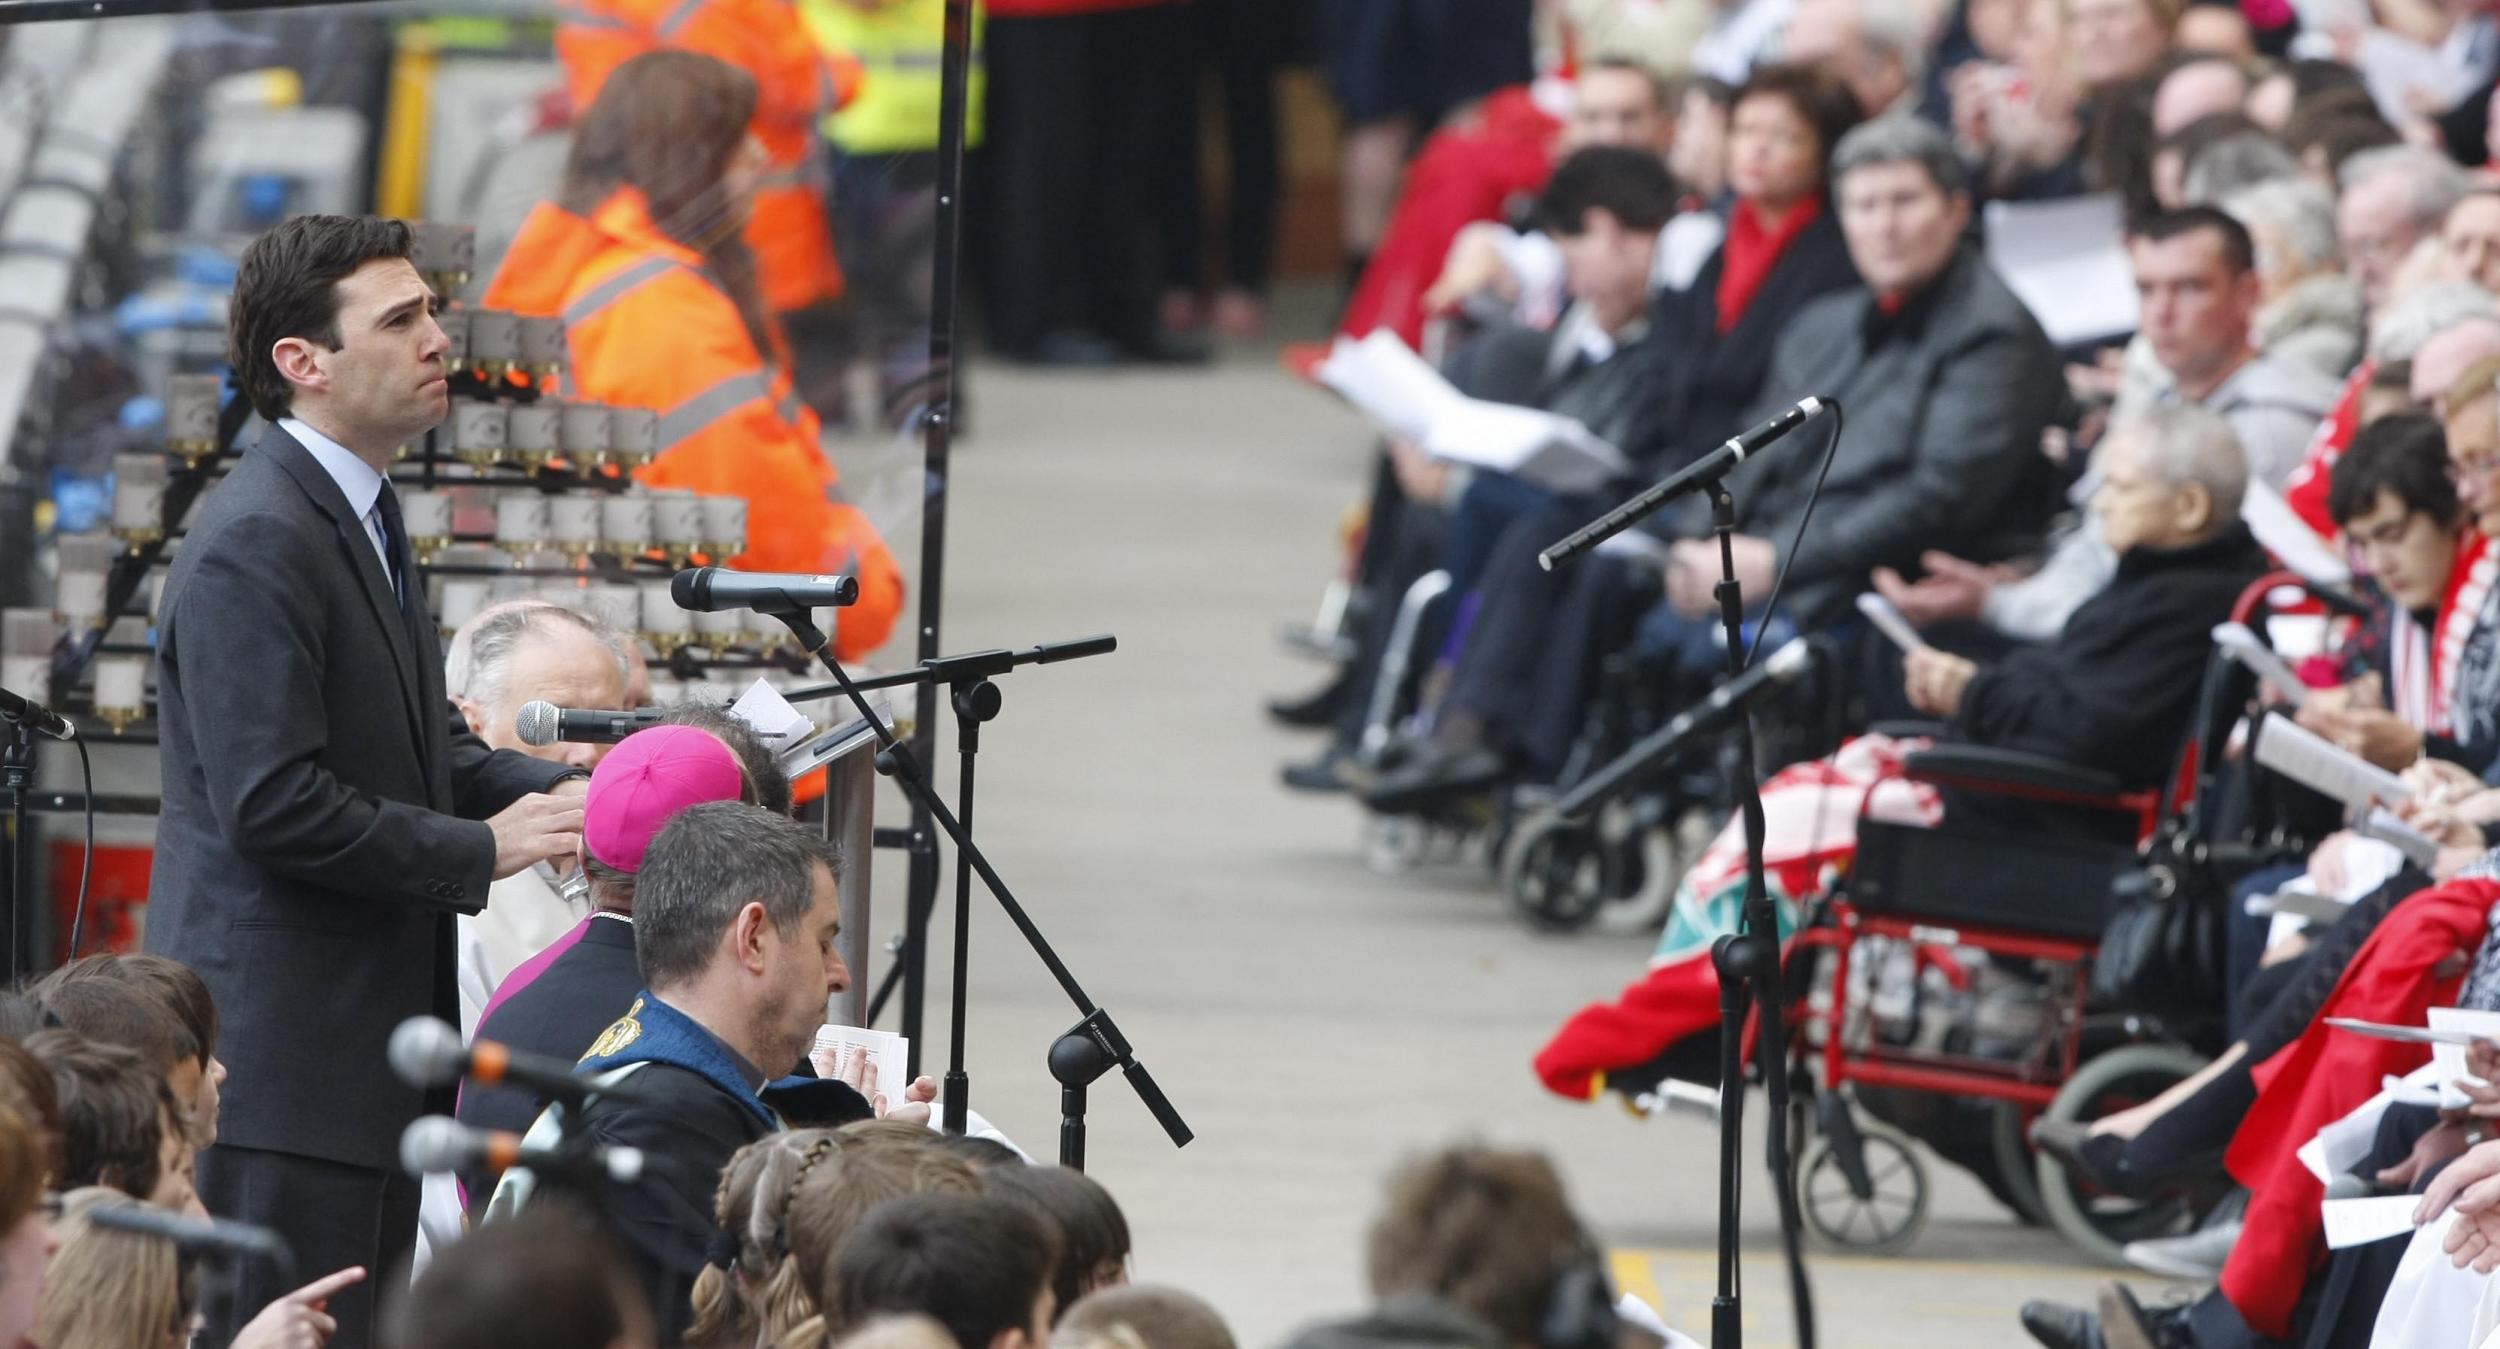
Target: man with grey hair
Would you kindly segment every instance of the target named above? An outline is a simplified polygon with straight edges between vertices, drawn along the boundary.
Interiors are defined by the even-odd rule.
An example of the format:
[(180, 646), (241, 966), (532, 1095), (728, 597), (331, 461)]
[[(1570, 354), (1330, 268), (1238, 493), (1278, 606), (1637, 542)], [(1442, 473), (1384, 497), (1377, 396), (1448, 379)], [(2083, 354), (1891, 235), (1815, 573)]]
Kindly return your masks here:
[(1905, 683), (1911, 705), (1951, 724), (1956, 738), (2039, 753), (2108, 770), (2130, 788), (2152, 786), (2166, 777), (2187, 729), (2216, 624), (2226, 620), (2243, 589), (2267, 570), (2268, 559), (2239, 517), (2249, 471), (2229, 422), (2211, 410), (2185, 405), (2158, 409), (2115, 429), (2100, 450), (2093, 515), (2103, 543), (2118, 560), (2114, 576), (2099, 592), (2077, 609), (2056, 637), (1985, 665), (1930, 647), (1905, 656)]
[(2396, 270), (2420, 240), (2437, 235), (2448, 213), (2469, 186), (2464, 170), (2439, 152), (2422, 147), (2401, 145), (2363, 151), (2346, 160), (2339, 174), (2338, 227), (2348, 265), (2373, 312), (2386, 302)]
[(2303, 178), (2269, 180), (2225, 195), (2219, 205), (2250, 231), (2262, 297), (2252, 321), (2251, 340), (2261, 352), (2342, 380), (2361, 357), (2365, 314), (2359, 286), (2343, 272), (2334, 201), (2319, 187)]
[[(875, 1116), (871, 1103), (848, 1082), (774, 1082), (804, 1062), (831, 996), (847, 989), (851, 975), (838, 952), (840, 857), (823, 838), (799, 823), (743, 803), (721, 801), (688, 806), (669, 817), (642, 857), (635, 888), (634, 949), (646, 989), (582, 1056), (580, 1071), (629, 1096), (601, 1095), (575, 1110), (574, 1128), (600, 1146), (639, 1148), (651, 1161), (641, 1184), (607, 1188), (601, 1216), (632, 1256), (643, 1287), (652, 1293), (663, 1344), (679, 1343), (691, 1318), (691, 1288), (710, 1258), (715, 1191), (722, 1171), (737, 1149), (790, 1125), (833, 1125)], [(489, 1220), (507, 1217), (530, 1202), (537, 1177), (508, 1172), (488, 1212)], [(557, 1104), (532, 1125), (531, 1139), (553, 1139), (564, 1124)]]
[[(561, 707), (624, 710), (628, 705), (624, 637), (598, 620), (543, 600), (523, 599), (494, 605), (480, 611), (455, 633), (445, 654), (446, 691), (468, 726), (486, 745), (585, 770), (594, 768), (607, 747), (579, 742), (530, 747), (520, 741), (515, 723), (521, 705), (541, 699)], [(492, 884), (486, 910), (457, 918), (457, 976), (462, 1030), (470, 1033), (494, 990), (512, 970), (568, 930), (581, 915), (563, 896), (578, 867), (574, 859), (543, 861)]]

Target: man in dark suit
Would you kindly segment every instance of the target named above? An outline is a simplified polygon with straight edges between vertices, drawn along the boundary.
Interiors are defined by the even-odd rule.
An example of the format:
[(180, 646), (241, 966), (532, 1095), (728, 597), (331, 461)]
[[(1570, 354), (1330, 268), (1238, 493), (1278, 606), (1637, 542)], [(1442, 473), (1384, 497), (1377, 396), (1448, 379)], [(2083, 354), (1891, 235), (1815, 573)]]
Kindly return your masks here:
[[(332, 1298), (336, 1349), (370, 1344), (377, 1289), (403, 1267), (414, 1242), (419, 1187), (394, 1163), (400, 1131), (419, 1114), (451, 1105), (398, 1081), (385, 1062), (390, 1032), (410, 1015), (455, 1016), (453, 915), (483, 907), (491, 881), (578, 847), (581, 771), (487, 748), (458, 721), (444, 694), (440, 645), (386, 475), (398, 447), (440, 421), (448, 409), (443, 338), (430, 289), (410, 264), (406, 225), (372, 218), (302, 217), (269, 231), (244, 255), (230, 315), (230, 356), (241, 391), (273, 425), (205, 502), (169, 576), (160, 616), (159, 673), (164, 795), (152, 883), (148, 946), (196, 969), (214, 992), (228, 1065), (219, 1143), (199, 1159), (199, 1191), (214, 1214), (276, 1228), (303, 1262), (324, 1269), (363, 1264), (374, 1276)], [(285, 1289), (265, 1265), (246, 1264), (234, 1305), (212, 1310), (211, 1343)]]

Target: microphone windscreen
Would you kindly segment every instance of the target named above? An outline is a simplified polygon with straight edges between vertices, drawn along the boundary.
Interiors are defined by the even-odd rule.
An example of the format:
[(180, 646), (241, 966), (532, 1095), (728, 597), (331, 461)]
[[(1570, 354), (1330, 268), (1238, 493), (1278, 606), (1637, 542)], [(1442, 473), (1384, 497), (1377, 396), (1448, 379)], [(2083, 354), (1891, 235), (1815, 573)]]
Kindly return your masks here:
[(414, 1016), (402, 1022), (394, 1031), (386, 1054), (395, 1073), (408, 1085), (424, 1088), (453, 1085), (460, 1079), (466, 1054), (457, 1030), (442, 1020), (428, 1016)]
[(699, 612), (707, 610), (710, 573), (714, 569), (707, 567), (681, 569), (671, 581), (671, 598), (680, 609)]
[(440, 1174), (459, 1170), (466, 1160), (464, 1144), (469, 1130), (450, 1117), (435, 1115), (415, 1119), (403, 1132), (399, 1153), (402, 1169), (413, 1175)]
[(515, 730), (522, 743), (532, 746), (547, 746), (557, 742), (559, 729), (559, 710), (553, 703), (543, 700), (532, 700), (524, 704), (518, 711), (515, 718)]

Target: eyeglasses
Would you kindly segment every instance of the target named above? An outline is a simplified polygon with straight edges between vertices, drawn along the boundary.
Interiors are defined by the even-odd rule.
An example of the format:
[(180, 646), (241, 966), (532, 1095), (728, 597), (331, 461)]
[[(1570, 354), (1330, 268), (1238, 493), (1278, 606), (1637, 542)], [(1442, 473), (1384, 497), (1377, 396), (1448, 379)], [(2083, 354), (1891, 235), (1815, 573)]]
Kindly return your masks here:
[(2470, 463), (2450, 462), (2450, 477), (2458, 483), (2487, 481), (2500, 471), (2500, 458), (2483, 458)]

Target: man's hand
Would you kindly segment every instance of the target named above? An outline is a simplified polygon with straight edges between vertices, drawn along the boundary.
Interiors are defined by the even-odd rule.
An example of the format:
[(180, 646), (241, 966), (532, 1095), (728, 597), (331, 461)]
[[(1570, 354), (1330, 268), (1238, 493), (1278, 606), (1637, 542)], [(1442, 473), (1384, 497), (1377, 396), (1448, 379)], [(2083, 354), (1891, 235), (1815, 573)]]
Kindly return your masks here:
[[(932, 1118), (932, 1104), (938, 1096), (938, 1084), (932, 1077), (919, 1076), (906, 1085), (902, 1102), (893, 1102), (876, 1088), (878, 1069), (875, 1054), (858, 1052), (838, 1078), (868, 1100), (876, 1117), (926, 1125)], [(820, 1057), (816, 1062), (819, 1072), (824, 1072), (831, 1064)]]
[(1931, 648), (1908, 652), (1905, 657), (1905, 690), (1912, 705), (1927, 715), (1949, 719), (1956, 715), (1967, 687), (1978, 671), (1976, 664), (1962, 657)]
[(363, 1267), (351, 1267), (317, 1280), (271, 1303), (238, 1333), (232, 1343), (233, 1349), (319, 1349), (337, 1329), (336, 1321), (325, 1312), (329, 1297), (367, 1277)]
[(2306, 709), (2299, 720), (2316, 734), (2382, 768), (2400, 771), (2420, 758), (2424, 743), (2423, 733), (2389, 711), (2356, 708), (2343, 711), (2323, 711), (2309, 716)]
[[(1673, 544), (1666, 579), (1667, 598), (1676, 611), (1689, 618), (1705, 618), (1717, 611), (1716, 588), (1723, 576), (1716, 540), (1682, 540)], [(1777, 549), (1767, 540), (1750, 536), (1737, 536), (1730, 540), (1735, 576), (1742, 593), (1757, 603), (1767, 599), (1777, 566)]]
[(2465, 1131), (2461, 1121), (2449, 1120), (2441, 1123), (2419, 1138), (2405, 1161), (2377, 1172), (2375, 1178), (2380, 1185), (2399, 1192), (2409, 1191), (2439, 1164), (2462, 1154), (2467, 1146)]
[(1477, 222), (1464, 227), (1454, 239), (1443, 270), (1423, 296), (1423, 313), (1434, 316), (1450, 313), (1476, 294), (1490, 292), (1509, 302), (1517, 300), (1518, 284), (1504, 261), (1496, 239), (1503, 226), (1489, 222)]
[(1943, 553), (1929, 550), (1921, 559), (1926, 575), (1916, 583), (1907, 582), (1892, 568), (1877, 568), (1872, 575), (1877, 592), (1896, 607), (1912, 625), (1922, 628), (1949, 621), (1975, 619), (1981, 614), (1987, 594), (2005, 579), (1996, 569), (1981, 567)]
[(575, 855), (580, 844), (585, 812), (579, 794), (539, 793), (526, 796), (485, 822), (494, 833), (496, 848), (493, 877), (500, 880), (521, 872), (539, 861)]

